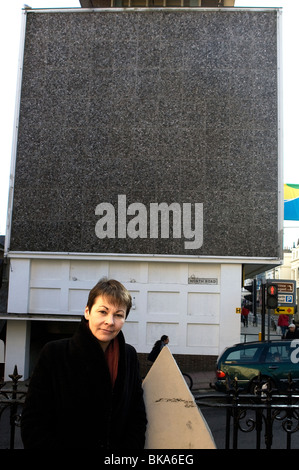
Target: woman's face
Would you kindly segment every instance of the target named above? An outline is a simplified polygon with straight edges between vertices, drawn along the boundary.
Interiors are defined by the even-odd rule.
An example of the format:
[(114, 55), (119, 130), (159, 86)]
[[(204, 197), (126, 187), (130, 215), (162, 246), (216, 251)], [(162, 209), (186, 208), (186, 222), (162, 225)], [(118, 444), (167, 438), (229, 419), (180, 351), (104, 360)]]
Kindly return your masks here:
[(126, 316), (126, 307), (123, 305), (116, 305), (110, 302), (109, 298), (105, 297), (99, 296), (96, 299), (90, 311), (88, 307), (85, 308), (85, 317), (89, 323), (89, 327), (92, 333), (100, 342), (104, 350), (108, 347), (110, 341), (116, 337), (124, 325)]

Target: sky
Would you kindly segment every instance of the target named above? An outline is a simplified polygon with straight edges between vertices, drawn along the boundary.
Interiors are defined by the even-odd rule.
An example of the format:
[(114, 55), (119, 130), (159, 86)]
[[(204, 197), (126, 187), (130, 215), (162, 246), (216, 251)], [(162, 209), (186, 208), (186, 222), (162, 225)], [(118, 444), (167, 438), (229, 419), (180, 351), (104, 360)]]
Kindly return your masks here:
[[(5, 235), (10, 174), (10, 165), (14, 139), (15, 100), (16, 94), (19, 63), (20, 40), (22, 12), (24, 5), (24, 0), (10, 0), (2, 10), (0, 18), (0, 55), (2, 66), (0, 78), (0, 140), (1, 144), (0, 199), (0, 234)], [(299, 43), (299, 30), (298, 26), (299, 0), (235, 0), (235, 7), (256, 7), (261, 8), (282, 7), (282, 65), (283, 89), (282, 93), (283, 101), (283, 159), (284, 183), (299, 184), (299, 156), (297, 135), (298, 131), (297, 127), (299, 104), (299, 89), (298, 85), (299, 71), (297, 44)], [(28, 0), (27, 4), (33, 8), (77, 8), (81, 6), (79, 0)], [(299, 238), (299, 222), (288, 222), (284, 223), (284, 247), (291, 247)]]

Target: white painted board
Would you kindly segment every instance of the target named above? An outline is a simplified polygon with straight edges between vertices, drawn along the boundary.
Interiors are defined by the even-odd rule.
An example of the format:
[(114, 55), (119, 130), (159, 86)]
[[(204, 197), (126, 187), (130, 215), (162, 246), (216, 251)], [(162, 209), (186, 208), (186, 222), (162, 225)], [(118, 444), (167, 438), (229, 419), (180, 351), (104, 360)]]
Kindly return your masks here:
[(148, 422), (146, 436), (145, 449), (215, 449), (216, 447), (210, 430), (205, 420), (195, 402), (194, 398), (187, 385), (168, 347), (165, 345), (145, 378), (143, 382), (144, 397)]

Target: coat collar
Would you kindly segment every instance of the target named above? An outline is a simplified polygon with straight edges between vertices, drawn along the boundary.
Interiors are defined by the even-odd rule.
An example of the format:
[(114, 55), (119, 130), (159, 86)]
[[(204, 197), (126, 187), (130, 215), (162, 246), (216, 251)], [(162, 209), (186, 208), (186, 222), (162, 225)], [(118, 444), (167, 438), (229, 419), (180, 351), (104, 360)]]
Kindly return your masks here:
[[(110, 376), (104, 353), (99, 342), (89, 329), (88, 321), (83, 316), (80, 323), (80, 324), (70, 341), (70, 351), (76, 362), (92, 375), (102, 374), (104, 371)], [(118, 375), (116, 383), (123, 380), (124, 378), (126, 366), (126, 353), (125, 340), (122, 331), (118, 332), (119, 350), (119, 358)]]
[[(88, 320), (84, 319), (86, 318), (82, 316), (80, 324), (78, 328), (72, 338), (71, 341), (75, 347), (79, 349), (81, 353), (84, 352), (89, 354), (92, 352), (97, 355), (102, 355), (104, 358), (104, 353), (99, 342), (89, 329)], [(125, 340), (122, 331), (120, 331), (117, 336), (118, 340), (119, 340), (120, 354), (124, 353), (125, 344)]]

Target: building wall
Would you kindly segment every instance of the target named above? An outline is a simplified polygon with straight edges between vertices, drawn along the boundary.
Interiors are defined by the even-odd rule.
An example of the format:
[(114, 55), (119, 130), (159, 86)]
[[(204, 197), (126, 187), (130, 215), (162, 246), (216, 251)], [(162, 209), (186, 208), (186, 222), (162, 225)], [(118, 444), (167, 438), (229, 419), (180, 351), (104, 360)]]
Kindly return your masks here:
[[(240, 319), (236, 312), (240, 302), (242, 264), (259, 262), (270, 264), (279, 260), (281, 253), (282, 203), (279, 56), (279, 12), (275, 9), (210, 9), (126, 9), (58, 11), (27, 10), (20, 101), (15, 148), (6, 248), (10, 262), (8, 312), (11, 333), (17, 321), (24, 322), (25, 347), (18, 348), (22, 371), (28, 370), (29, 322), (36, 319), (71, 321), (81, 315), (90, 287), (104, 274), (121, 280), (133, 294), (136, 308), (131, 312), (124, 329), (127, 340), (142, 354), (147, 354), (155, 340), (163, 334), (169, 334), (172, 353), (180, 355), (214, 357), (227, 345), (239, 340)], [(14, 356), (6, 354), (7, 367)]]
[[(278, 55), (278, 10), (274, 10), (200, 9), (174, 9), (45, 11), (27, 10), (27, 16), (11, 227), (7, 244), (11, 251), (162, 254), (265, 257), (278, 258), (280, 254), (281, 223), (280, 134)], [(176, 213), (170, 212), (169, 233), (161, 233), (162, 221), (151, 218), (151, 204), (176, 204)]]
[[(23, 314), (29, 314), (28, 319), (43, 321), (59, 319), (66, 321), (78, 321), (83, 314), (89, 291), (98, 280), (104, 276), (118, 279), (127, 287), (133, 297), (133, 306), (123, 329), (127, 342), (133, 345), (139, 353), (148, 353), (157, 339), (166, 333), (170, 339), (169, 345), (173, 354), (196, 356), (216, 357), (224, 347), (233, 342), (238, 342), (240, 337), (240, 319), (235, 310), (240, 306), (241, 264), (220, 264), (216, 262), (195, 263), (184, 260), (171, 261), (159, 260), (155, 261), (151, 260), (92, 259), (64, 258), (58, 255), (56, 259), (11, 259), (11, 283), (18, 295), (9, 297), (8, 313), (14, 314), (18, 313), (19, 319), (11, 321), (12, 329), (17, 325), (26, 323), (26, 315), (21, 316), (19, 305), (23, 304)], [(28, 342), (27, 347), (17, 348), (20, 355), (19, 373), (28, 368), (28, 358), (25, 353), (30, 347)], [(7, 373), (14, 365), (15, 355), (6, 364)], [(29, 286), (28, 290), (22, 289), (22, 285)]]
[(283, 257), (282, 265), (281, 266), (277, 266), (266, 272), (265, 275), (266, 279), (294, 279), (292, 276), (292, 270), (291, 266), (292, 256), (292, 251), (290, 250), (284, 250)]
[(299, 296), (299, 252), (298, 243), (297, 246), (291, 250), (291, 259), (290, 263), (291, 267), (291, 275), (290, 279), (295, 280), (296, 282), (296, 291), (297, 307), (297, 311), (294, 317), (296, 321), (297, 325), (299, 321), (299, 300), (298, 302)]

